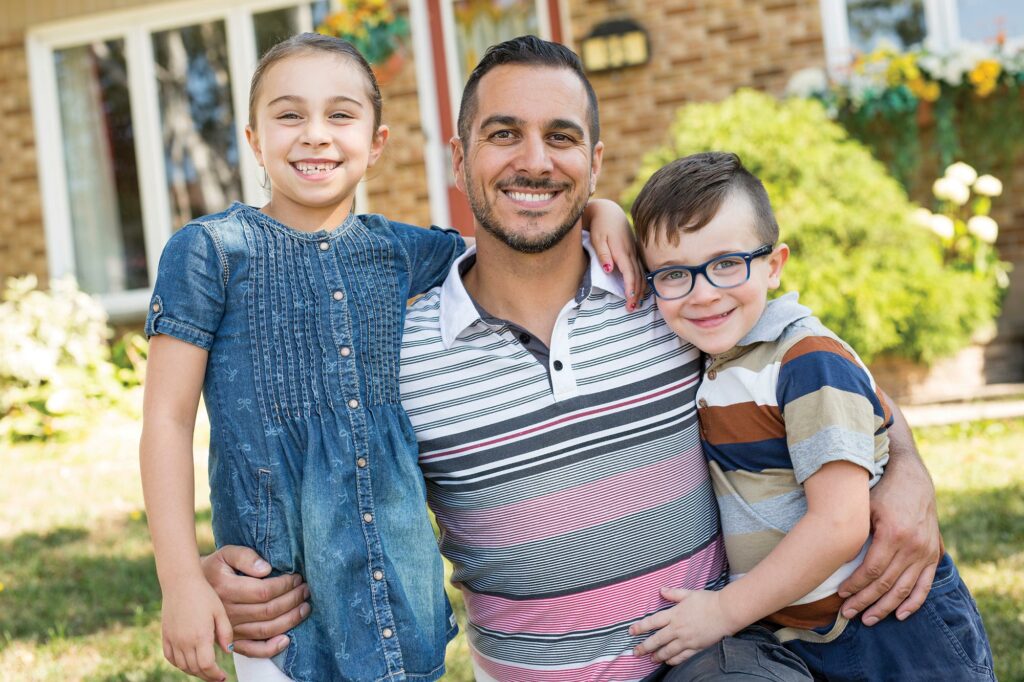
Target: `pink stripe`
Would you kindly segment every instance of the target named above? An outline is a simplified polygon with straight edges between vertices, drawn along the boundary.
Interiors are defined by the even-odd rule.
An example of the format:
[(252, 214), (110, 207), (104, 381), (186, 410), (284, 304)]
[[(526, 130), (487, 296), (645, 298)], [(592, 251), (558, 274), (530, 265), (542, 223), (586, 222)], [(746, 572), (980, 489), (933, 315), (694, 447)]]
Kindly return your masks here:
[(658, 592), (662, 586), (672, 586), (687, 589), (703, 589), (708, 582), (722, 574), (726, 554), (720, 537), (707, 547), (687, 559), (655, 571), (617, 583), (568, 595), (541, 599), (513, 600), (496, 596), (476, 594), (464, 588), (463, 595), (470, 621), (483, 628), (508, 633), (523, 632), (558, 635), (596, 629), (639, 619), (667, 605)]
[(596, 680), (639, 680), (654, 671), (659, 666), (649, 656), (635, 657), (630, 653), (626, 652), (612, 660), (602, 661), (574, 669), (564, 669), (542, 670), (518, 667), (491, 661), (473, 651), (475, 662), (491, 677), (502, 682), (592, 682)]
[(427, 455), (420, 455), (420, 462), (458, 454), (477, 449), (489, 447), (493, 445), (536, 433), (559, 425), (606, 412), (621, 409), (638, 403), (645, 402), (669, 393), (680, 390), (696, 382), (698, 377), (694, 376), (677, 384), (664, 388), (659, 391), (616, 403), (604, 405), (600, 407), (570, 415), (515, 432), (511, 432), (487, 441), (473, 443), (462, 447), (437, 452)]
[(708, 481), (708, 474), (700, 443), (666, 460), (550, 494), (503, 506), (475, 511), (461, 509), (454, 513), (435, 507), (435, 512), (451, 539), (466, 547), (491, 548), (517, 545), (598, 525), (605, 522), (633, 515), (683, 497)]

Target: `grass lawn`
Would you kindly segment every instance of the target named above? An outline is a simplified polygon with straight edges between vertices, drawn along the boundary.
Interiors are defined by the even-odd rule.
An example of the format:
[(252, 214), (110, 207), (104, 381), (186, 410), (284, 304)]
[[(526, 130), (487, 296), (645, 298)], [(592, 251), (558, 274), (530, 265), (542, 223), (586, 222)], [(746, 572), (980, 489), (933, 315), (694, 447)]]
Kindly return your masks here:
[[(90, 681), (147, 681), (188, 679), (164, 662), (160, 648), (159, 618), (160, 598), (145, 523), (137, 469), (138, 423), (112, 414), (85, 439), (73, 442), (8, 446), (0, 454), (0, 501), (0, 676), (3, 680)], [(1024, 420), (1013, 420), (917, 430), (919, 445), (935, 478), (945, 540), (978, 602), (992, 640), (999, 680), (1024, 682), (1024, 456)], [(204, 548), (212, 545), (206, 497), (203, 448), (205, 433), (197, 441), (197, 520)], [(472, 680), (462, 635), (448, 648), (449, 681)]]

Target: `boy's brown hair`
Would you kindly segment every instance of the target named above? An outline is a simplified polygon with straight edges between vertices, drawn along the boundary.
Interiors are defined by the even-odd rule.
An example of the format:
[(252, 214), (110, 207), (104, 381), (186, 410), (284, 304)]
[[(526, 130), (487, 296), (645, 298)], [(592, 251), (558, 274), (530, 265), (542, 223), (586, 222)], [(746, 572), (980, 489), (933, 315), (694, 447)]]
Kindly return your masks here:
[(749, 200), (755, 215), (755, 230), (762, 243), (775, 245), (779, 235), (779, 229), (766, 191), (760, 180), (746, 169), (737, 154), (726, 152), (703, 152), (680, 158), (667, 164), (654, 173), (641, 190), (631, 209), (635, 232), (642, 245), (663, 238), (673, 245), (678, 243), (678, 232), (696, 232), (713, 219), (725, 199), (731, 192), (742, 191)]

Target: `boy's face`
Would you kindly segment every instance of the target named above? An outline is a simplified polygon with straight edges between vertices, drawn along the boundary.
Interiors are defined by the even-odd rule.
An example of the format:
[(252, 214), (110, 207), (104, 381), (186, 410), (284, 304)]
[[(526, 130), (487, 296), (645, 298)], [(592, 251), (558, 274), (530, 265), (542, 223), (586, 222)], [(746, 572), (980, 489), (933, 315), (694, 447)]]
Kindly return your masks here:
[[(769, 256), (750, 260), (750, 278), (741, 285), (726, 289), (713, 287), (704, 275), (697, 275), (690, 293), (681, 298), (673, 300), (656, 299), (660, 311), (670, 327), (677, 335), (711, 355), (717, 355), (734, 347), (755, 325), (765, 308), (768, 290), (779, 287), (781, 271), (789, 252), (786, 244), (780, 244)], [(718, 212), (708, 224), (694, 232), (677, 232), (679, 238), (675, 246), (662, 237), (642, 246), (645, 259), (650, 271), (672, 265), (698, 266), (723, 254), (754, 251), (762, 245), (755, 228), (755, 216), (749, 200), (742, 192), (731, 192), (724, 200)]]

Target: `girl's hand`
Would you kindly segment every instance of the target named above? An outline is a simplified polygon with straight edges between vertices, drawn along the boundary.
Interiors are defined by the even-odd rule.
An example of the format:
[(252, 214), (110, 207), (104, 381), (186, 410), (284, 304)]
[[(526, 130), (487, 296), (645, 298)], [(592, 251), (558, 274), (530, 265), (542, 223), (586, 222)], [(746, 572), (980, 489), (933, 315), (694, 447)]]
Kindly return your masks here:
[(592, 199), (587, 205), (584, 216), (584, 226), (590, 233), (591, 242), (605, 271), (610, 273), (617, 266), (624, 279), (627, 306), (628, 311), (636, 310), (646, 289), (646, 284), (632, 231), (625, 214), (619, 205), (612, 201), (604, 199)]
[(677, 602), (675, 606), (647, 617), (629, 627), (629, 634), (636, 635), (654, 630), (658, 631), (634, 649), (634, 655), (639, 656), (650, 654), (653, 661), (677, 665), (703, 649), (716, 643), (724, 637), (734, 634), (739, 628), (731, 624), (723, 611), (719, 592), (663, 588), (660, 593), (664, 599)]
[(216, 664), (214, 648), (215, 640), (227, 654), (232, 640), (232, 629), (222, 604), (212, 588), (201, 578), (190, 583), (187, 589), (177, 590), (164, 598), (162, 619), (163, 649), (166, 659), (176, 667), (189, 674), (210, 682), (224, 682), (227, 678), (226, 673)]

